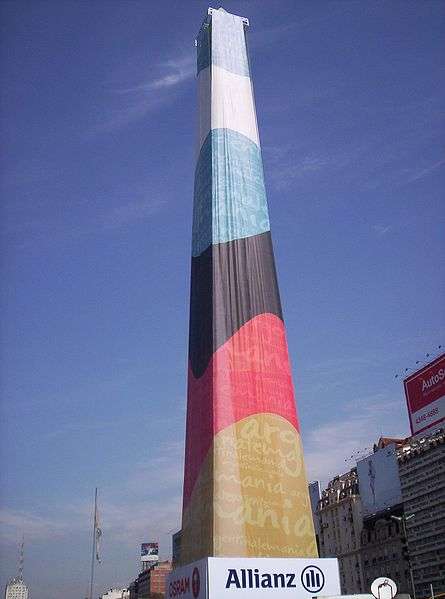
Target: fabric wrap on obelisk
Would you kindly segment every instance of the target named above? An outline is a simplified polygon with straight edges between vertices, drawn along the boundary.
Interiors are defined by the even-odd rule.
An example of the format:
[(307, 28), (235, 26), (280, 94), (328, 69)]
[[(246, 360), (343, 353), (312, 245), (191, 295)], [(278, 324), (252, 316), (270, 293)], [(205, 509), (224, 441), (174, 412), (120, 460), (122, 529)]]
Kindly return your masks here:
[(183, 564), (210, 555), (314, 556), (316, 552), (290, 367), (273, 254), (260, 148), (243, 19), (220, 10), (212, 10), (211, 17), (202, 27), (197, 42), (199, 109), (199, 143), (195, 179), (192, 252), (187, 423), (181, 553)]

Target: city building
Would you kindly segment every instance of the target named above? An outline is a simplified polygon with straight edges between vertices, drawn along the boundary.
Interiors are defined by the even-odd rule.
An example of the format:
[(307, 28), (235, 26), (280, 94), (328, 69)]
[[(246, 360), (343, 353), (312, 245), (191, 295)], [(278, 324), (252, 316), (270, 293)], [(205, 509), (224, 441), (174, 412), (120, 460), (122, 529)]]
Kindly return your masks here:
[(445, 457), (444, 428), (423, 437), (400, 439), (381, 437), (375, 445), (372, 453), (357, 462), (357, 467), (343, 475), (334, 477), (322, 494), (314, 517), (319, 537), (320, 557), (338, 557), (343, 593), (369, 592), (372, 581), (379, 577), (389, 577), (397, 582), (399, 593), (409, 594), (416, 599), (424, 599), (445, 592)]
[(397, 451), (405, 443), (406, 439), (381, 437), (373, 448), (373, 452), (357, 462), (357, 468), (363, 520), (363, 528), (361, 534), (361, 554), (362, 570), (364, 574), (364, 592), (369, 592), (371, 584), (377, 577), (388, 577), (396, 581), (399, 593), (409, 593), (411, 589), (409, 563), (406, 542), (400, 522), (404, 515), (401, 487), (398, 465)]
[(28, 599), (29, 594), (29, 590), (22, 577), (18, 576), (13, 579), (6, 585), (5, 594), (5, 599)]
[(5, 599), (28, 599), (29, 591), (27, 586), (23, 579), (24, 557), (24, 536), (20, 544), (19, 555), (18, 575), (11, 580), (6, 586), (5, 591)]
[(318, 554), (320, 554), (320, 548), (319, 544), (320, 540), (319, 519), (317, 513), (317, 509), (320, 498), (321, 498), (320, 485), (319, 481), (313, 481), (309, 483), (308, 487), (312, 513), (313, 517), (314, 529), (316, 538), (317, 548)]
[(320, 557), (337, 557), (339, 562), (340, 580), (343, 594), (349, 594), (360, 593), (364, 587), (364, 579), (360, 555), (361, 547), (362, 509), (359, 492), (357, 469), (353, 467), (349, 472), (333, 478), (323, 492), (317, 508), (319, 536)]
[(151, 571), (150, 591), (153, 597), (155, 597), (158, 595), (164, 595), (166, 587), (166, 578), (168, 574), (172, 571), (172, 565), (170, 561), (164, 561), (158, 563)]
[(172, 565), (174, 569), (180, 562), (181, 540), (181, 535), (182, 531), (180, 530), (178, 531), (172, 535)]
[[(170, 561), (162, 561), (154, 565), (149, 569), (141, 572), (138, 577), (137, 592), (137, 599), (157, 599), (164, 596), (165, 591), (166, 577), (172, 570), (172, 565)], [(133, 598), (130, 594), (130, 599), (134, 599)]]
[(129, 586), (128, 588), (129, 592), (129, 599), (138, 599), (138, 579), (132, 581)]
[(404, 517), (400, 522), (406, 533), (409, 557), (416, 599), (431, 597), (433, 591), (435, 596), (445, 591), (445, 430), (441, 429), (428, 437), (413, 439), (398, 449), (397, 453), (404, 511)]
[(388, 577), (397, 582), (398, 593), (411, 594), (409, 563), (407, 547), (400, 520), (404, 515), (403, 506), (399, 505), (364, 519), (361, 534), (361, 559), (364, 582), (363, 592), (369, 592), (373, 581), (380, 577)]
[(138, 579), (138, 593), (137, 595), (138, 599), (148, 599), (150, 596), (150, 569), (144, 570), (139, 574)]

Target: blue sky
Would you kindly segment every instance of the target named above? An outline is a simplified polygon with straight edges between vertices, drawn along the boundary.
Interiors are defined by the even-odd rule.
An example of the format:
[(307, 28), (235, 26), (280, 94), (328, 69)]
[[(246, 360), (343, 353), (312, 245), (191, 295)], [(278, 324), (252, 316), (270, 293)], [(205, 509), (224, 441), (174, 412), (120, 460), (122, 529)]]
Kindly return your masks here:
[[(1, 375), (1, 506), (0, 585), (16, 572), (18, 539), (26, 535), (25, 576), (34, 599), (84, 596), (88, 584), (91, 505), (96, 484), (99, 488), (103, 530), (103, 564), (97, 568), (97, 591), (128, 583), (137, 573), (139, 542), (159, 538), (163, 557), (170, 554), (170, 534), (180, 523), (186, 384), (186, 360), (196, 106), (193, 41), (208, 5), (203, 1), (2, 2), (1, 7), (1, 126), (4, 150), (0, 163), (2, 196)], [(445, 5), (441, 2), (383, 2), (285, 1), (267, 2), (225, 2), (225, 9), (250, 18), (249, 43), (275, 252), (309, 476), (323, 480), (354, 465), (349, 456), (370, 446), (381, 434), (404, 435), (409, 432), (402, 385), (394, 376), (444, 343), (443, 192), (445, 185), (444, 112)]]

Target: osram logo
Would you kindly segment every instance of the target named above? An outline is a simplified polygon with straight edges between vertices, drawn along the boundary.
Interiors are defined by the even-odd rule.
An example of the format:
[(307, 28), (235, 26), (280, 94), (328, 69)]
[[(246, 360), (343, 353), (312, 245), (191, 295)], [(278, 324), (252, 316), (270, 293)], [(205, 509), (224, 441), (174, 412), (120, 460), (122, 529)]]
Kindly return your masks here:
[(180, 597), (180, 596), (190, 592), (190, 577), (183, 577), (173, 581), (169, 583), (169, 597)]
[(200, 577), (199, 570), (196, 566), (193, 571), (192, 578), (192, 588), (193, 596), (195, 599), (199, 596), (200, 588)]
[(429, 379), (422, 379), (422, 392), (424, 392), (430, 389), (434, 386), (445, 379), (445, 370), (442, 368), (440, 368), (437, 373), (432, 375)]
[(196, 599), (199, 595), (200, 589), (200, 576), (199, 571), (197, 567), (195, 567), (192, 574), (191, 583), (190, 582), (190, 576), (184, 576), (173, 581), (169, 585), (169, 597), (173, 598), (188, 594), (189, 595), (191, 589), (194, 598)]

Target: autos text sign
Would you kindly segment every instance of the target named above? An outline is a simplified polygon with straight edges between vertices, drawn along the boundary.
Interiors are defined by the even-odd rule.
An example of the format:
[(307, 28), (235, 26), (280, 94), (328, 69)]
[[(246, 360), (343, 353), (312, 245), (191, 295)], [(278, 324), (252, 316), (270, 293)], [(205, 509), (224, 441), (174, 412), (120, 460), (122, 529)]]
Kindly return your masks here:
[(404, 384), (412, 434), (414, 435), (432, 427), (437, 426), (445, 420), (445, 353), (437, 358), (432, 362), (405, 379)]

